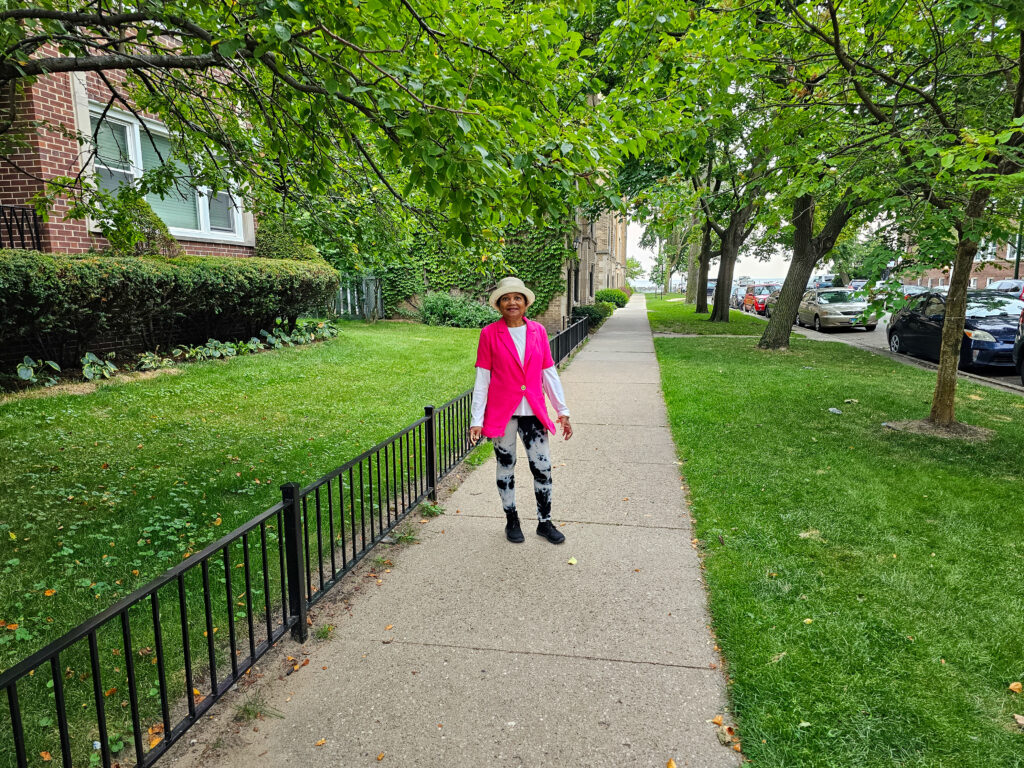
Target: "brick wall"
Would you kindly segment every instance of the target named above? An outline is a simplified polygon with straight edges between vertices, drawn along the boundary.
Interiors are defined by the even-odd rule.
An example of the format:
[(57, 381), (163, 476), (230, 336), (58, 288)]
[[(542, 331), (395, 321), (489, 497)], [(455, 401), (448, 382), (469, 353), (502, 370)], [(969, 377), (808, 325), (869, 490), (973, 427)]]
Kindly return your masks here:
[[(1005, 243), (997, 248), (993, 260), (981, 262), (976, 261), (970, 277), (975, 284), (971, 287), (984, 288), (991, 282), (1002, 279), (1011, 279), (1014, 275), (1014, 259), (1011, 251)], [(928, 270), (918, 278), (906, 282), (926, 287), (948, 286), (950, 279), (950, 268)]]
[[(25, 141), (25, 148), (9, 155), (10, 162), (0, 162), (0, 204), (22, 205), (42, 189), (42, 180), (64, 175), (76, 176), (81, 170), (82, 151), (75, 139), (52, 127), (36, 127), (33, 123), (40, 120), (73, 133), (76, 129), (73, 78), (82, 76), (89, 99), (105, 104), (110, 100), (110, 91), (94, 72), (83, 76), (61, 73), (40, 78), (18, 98), (18, 116), (12, 134), (18, 135)], [(84, 220), (65, 220), (69, 205), (65, 199), (57, 199), (42, 227), (42, 249), (54, 252), (78, 253), (107, 247), (106, 239), (91, 231)], [(246, 244), (180, 240), (183, 250), (192, 255), (251, 256), (254, 248)], [(124, 73), (112, 72), (107, 75), (115, 87), (124, 83)], [(144, 117), (156, 119), (155, 114), (139, 113)]]

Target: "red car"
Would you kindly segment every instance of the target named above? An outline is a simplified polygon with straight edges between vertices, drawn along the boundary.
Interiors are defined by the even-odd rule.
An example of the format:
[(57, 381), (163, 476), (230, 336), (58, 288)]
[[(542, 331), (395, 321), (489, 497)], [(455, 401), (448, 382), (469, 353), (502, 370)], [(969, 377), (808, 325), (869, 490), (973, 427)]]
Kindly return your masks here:
[(747, 291), (744, 297), (743, 306), (744, 311), (752, 312), (763, 315), (765, 312), (766, 303), (769, 295), (777, 286), (773, 284), (752, 284), (747, 287)]

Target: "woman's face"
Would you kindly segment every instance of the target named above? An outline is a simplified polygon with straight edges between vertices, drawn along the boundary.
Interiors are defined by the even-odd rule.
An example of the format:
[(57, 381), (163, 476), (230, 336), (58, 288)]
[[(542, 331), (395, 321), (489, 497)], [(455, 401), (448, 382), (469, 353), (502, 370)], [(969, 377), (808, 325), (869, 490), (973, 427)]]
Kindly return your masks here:
[(508, 293), (499, 297), (497, 304), (503, 318), (507, 321), (518, 321), (523, 318), (526, 308), (526, 297), (519, 293)]

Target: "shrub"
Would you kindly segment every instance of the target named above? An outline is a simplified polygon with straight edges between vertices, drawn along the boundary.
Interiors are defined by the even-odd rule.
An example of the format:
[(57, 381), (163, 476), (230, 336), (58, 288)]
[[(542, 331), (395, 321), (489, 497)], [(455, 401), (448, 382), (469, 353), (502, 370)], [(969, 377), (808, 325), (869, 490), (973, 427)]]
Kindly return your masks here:
[(255, 243), (255, 256), (259, 258), (296, 260), (300, 261), (326, 263), (316, 247), (304, 240), (278, 215), (260, 219), (256, 230)]
[(500, 314), (489, 306), (480, 304), (469, 299), (437, 292), (428, 294), (423, 298), (420, 310), (420, 318), (426, 325), (472, 328), (479, 328), (500, 318)]
[(609, 302), (620, 308), (624, 307), (628, 301), (629, 297), (625, 292), (619, 289), (603, 289), (596, 292), (595, 297), (595, 302)]
[(180, 339), (180, 327), (187, 326), (206, 337), (219, 335), (220, 329), (245, 327), (247, 335), (272, 324), (279, 315), (293, 321), (300, 314), (320, 309), (330, 293), (337, 290), (338, 274), (325, 264), (251, 258), (185, 256), (171, 259), (52, 254), (18, 250), (0, 251), (0, 347), (13, 342), (30, 342), (57, 360), (67, 344), (78, 349), (75, 359), (102, 334), (140, 338), (146, 348), (168, 347)]
[(572, 316), (574, 320), (585, 318), (589, 319), (589, 331), (592, 332), (598, 329), (609, 316), (613, 313), (615, 306), (609, 302), (596, 302), (595, 304), (589, 305), (581, 305), (573, 308)]
[(176, 239), (172, 237), (165, 223), (159, 218), (141, 192), (131, 185), (122, 185), (115, 194), (103, 193), (102, 213), (96, 217), (96, 223), (109, 245), (108, 252), (110, 256), (131, 257), (157, 256), (172, 258), (180, 256), (184, 253)]

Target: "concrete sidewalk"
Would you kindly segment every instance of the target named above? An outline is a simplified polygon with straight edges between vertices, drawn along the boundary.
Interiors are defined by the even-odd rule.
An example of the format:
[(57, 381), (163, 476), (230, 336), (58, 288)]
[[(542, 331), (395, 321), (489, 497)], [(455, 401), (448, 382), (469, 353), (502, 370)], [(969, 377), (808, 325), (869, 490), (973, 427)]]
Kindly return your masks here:
[[(231, 711), (222, 712), (168, 763), (253, 767), (280, 764), (343, 768), (372, 765), (459, 768), (463, 766), (665, 766), (670, 757), (679, 766), (735, 766), (740, 755), (720, 744), (710, 720), (726, 708), (725, 682), (707, 625), (704, 591), (669, 429), (643, 296), (638, 295), (604, 325), (562, 375), (576, 433), (571, 442), (554, 441), (554, 516), (568, 540), (557, 547), (535, 535), (532, 481), (521, 447), (517, 471), (518, 502), (527, 543), (513, 546), (504, 539), (503, 516), (494, 483), (494, 458), (471, 474), (445, 503), (446, 514), (418, 527), (422, 543), (402, 550), (382, 586), (370, 581), (346, 603), (328, 596), (317, 622), (337, 625), (330, 640), (306, 644), (310, 664), (285, 680), (261, 680), (262, 699), (284, 716), (242, 726), (237, 736), (223, 736)], [(285, 652), (298, 656), (301, 648), (294, 644)]]

